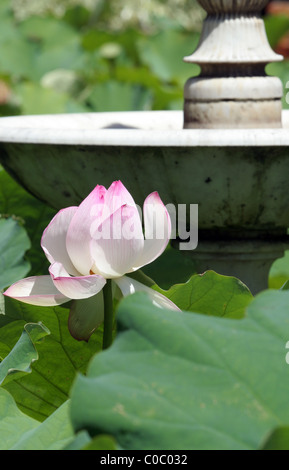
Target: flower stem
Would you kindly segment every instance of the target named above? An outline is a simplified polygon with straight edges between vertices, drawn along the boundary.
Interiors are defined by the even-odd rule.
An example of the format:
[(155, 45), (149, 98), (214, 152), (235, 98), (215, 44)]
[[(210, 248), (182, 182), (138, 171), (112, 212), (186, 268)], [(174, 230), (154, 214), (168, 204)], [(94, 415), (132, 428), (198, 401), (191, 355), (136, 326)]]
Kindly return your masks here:
[(113, 306), (112, 287), (112, 283), (111, 279), (107, 279), (107, 281), (103, 289), (104, 309), (104, 318), (103, 341), (103, 350), (108, 348), (112, 343), (113, 320)]

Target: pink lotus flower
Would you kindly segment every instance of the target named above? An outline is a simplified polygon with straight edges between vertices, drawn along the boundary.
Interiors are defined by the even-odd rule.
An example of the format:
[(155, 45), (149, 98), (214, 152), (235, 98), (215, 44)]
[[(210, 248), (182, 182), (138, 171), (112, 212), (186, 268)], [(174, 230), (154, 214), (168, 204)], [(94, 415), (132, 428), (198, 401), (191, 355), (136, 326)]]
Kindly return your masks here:
[(125, 275), (135, 271), (153, 261), (165, 250), (171, 236), (171, 223), (169, 215), (157, 192), (152, 193), (146, 199), (143, 207), (145, 238), (143, 234), (141, 218), (133, 198), (120, 181), (115, 181), (107, 191), (103, 186), (97, 185), (78, 207), (69, 207), (61, 210), (57, 213), (43, 233), (41, 245), (50, 264), (49, 275), (28, 278), (18, 281), (6, 290), (5, 295), (26, 303), (42, 306), (53, 306), (62, 304), (71, 300), (87, 299), (97, 295), (106, 283), (106, 279), (113, 279), (124, 296), (139, 290), (147, 291), (157, 305), (177, 309), (177, 307), (165, 297)]

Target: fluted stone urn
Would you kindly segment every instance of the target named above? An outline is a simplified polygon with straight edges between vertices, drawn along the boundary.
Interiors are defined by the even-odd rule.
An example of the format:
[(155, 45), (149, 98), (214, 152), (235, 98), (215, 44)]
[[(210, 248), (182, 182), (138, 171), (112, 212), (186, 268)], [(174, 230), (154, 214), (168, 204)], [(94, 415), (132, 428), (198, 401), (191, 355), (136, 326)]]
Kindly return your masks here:
[(203, 25), (202, 35), (196, 51), (190, 56), (185, 58), (185, 61), (199, 64), (201, 68), (200, 76), (189, 79), (185, 86), (184, 94), (185, 100), (184, 112), (185, 128), (254, 128), (258, 127), (267, 128), (277, 128), (282, 126), (281, 117), (281, 100), (283, 92), (281, 81), (276, 77), (267, 77), (265, 71), (265, 67), (268, 63), (284, 59), (273, 52), (268, 42), (263, 20), (258, 13), (269, 2), (266, 0), (198, 0), (200, 4), (208, 13)]
[[(283, 59), (271, 50), (267, 40), (260, 10), (267, 4), (267, 0), (198, 0), (208, 13), (197, 50), (185, 61), (199, 63), (202, 71), (200, 77), (192, 77), (184, 86), (184, 111), (151, 111), (7, 117), (0, 119), (0, 161), (8, 172), (33, 194), (58, 209), (80, 203), (98, 183), (108, 187), (116, 178), (122, 181), (140, 206), (151, 191), (158, 191), (165, 204), (186, 204), (189, 231), (190, 204), (198, 204), (198, 248), (182, 251), (195, 261), (197, 272), (213, 269), (221, 274), (238, 276), (255, 293), (267, 287), (269, 269), (275, 259), (281, 257), (288, 246), (287, 231), (289, 224), (289, 112), (281, 110), (282, 87), (278, 78), (266, 76), (265, 67), (268, 62)], [(171, 243), (178, 249), (180, 240), (174, 239)]]

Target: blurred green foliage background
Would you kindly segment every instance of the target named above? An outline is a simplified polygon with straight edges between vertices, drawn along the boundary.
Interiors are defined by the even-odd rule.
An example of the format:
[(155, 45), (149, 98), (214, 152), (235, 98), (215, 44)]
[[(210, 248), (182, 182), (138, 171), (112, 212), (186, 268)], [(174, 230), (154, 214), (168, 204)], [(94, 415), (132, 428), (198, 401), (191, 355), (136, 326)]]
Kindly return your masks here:
[[(199, 68), (195, 65), (185, 64), (182, 59), (193, 52), (197, 45), (204, 13), (195, 0), (74, 0), (0, 0), (0, 115), (57, 113), (134, 110), (158, 110), (183, 109), (183, 86), (187, 78), (198, 74)], [(269, 40), (274, 48), (282, 35), (289, 30), (289, 19), (281, 15), (277, 17), (267, 16), (265, 20)], [(269, 64), (268, 73), (281, 77), (285, 89), (289, 76), (289, 61), (278, 64)], [(286, 94), (284, 89), (284, 107), (288, 107), (285, 98)]]

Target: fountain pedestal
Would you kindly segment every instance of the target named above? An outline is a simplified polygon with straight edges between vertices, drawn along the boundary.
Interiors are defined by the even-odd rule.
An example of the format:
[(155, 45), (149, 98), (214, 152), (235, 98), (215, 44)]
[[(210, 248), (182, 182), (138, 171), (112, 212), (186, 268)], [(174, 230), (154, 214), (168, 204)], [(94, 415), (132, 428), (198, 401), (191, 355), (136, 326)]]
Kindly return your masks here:
[(268, 63), (283, 60), (282, 56), (275, 54), (269, 45), (267, 38), (263, 20), (258, 13), (267, 4), (269, 0), (198, 0), (201, 6), (206, 10), (208, 14), (204, 22), (199, 44), (195, 52), (190, 56), (184, 58), (186, 62), (199, 64), (201, 68), (201, 75), (187, 80), (184, 91), (184, 128), (268, 128), (281, 127), (281, 112), (282, 84), (278, 78), (266, 76), (265, 67)]

